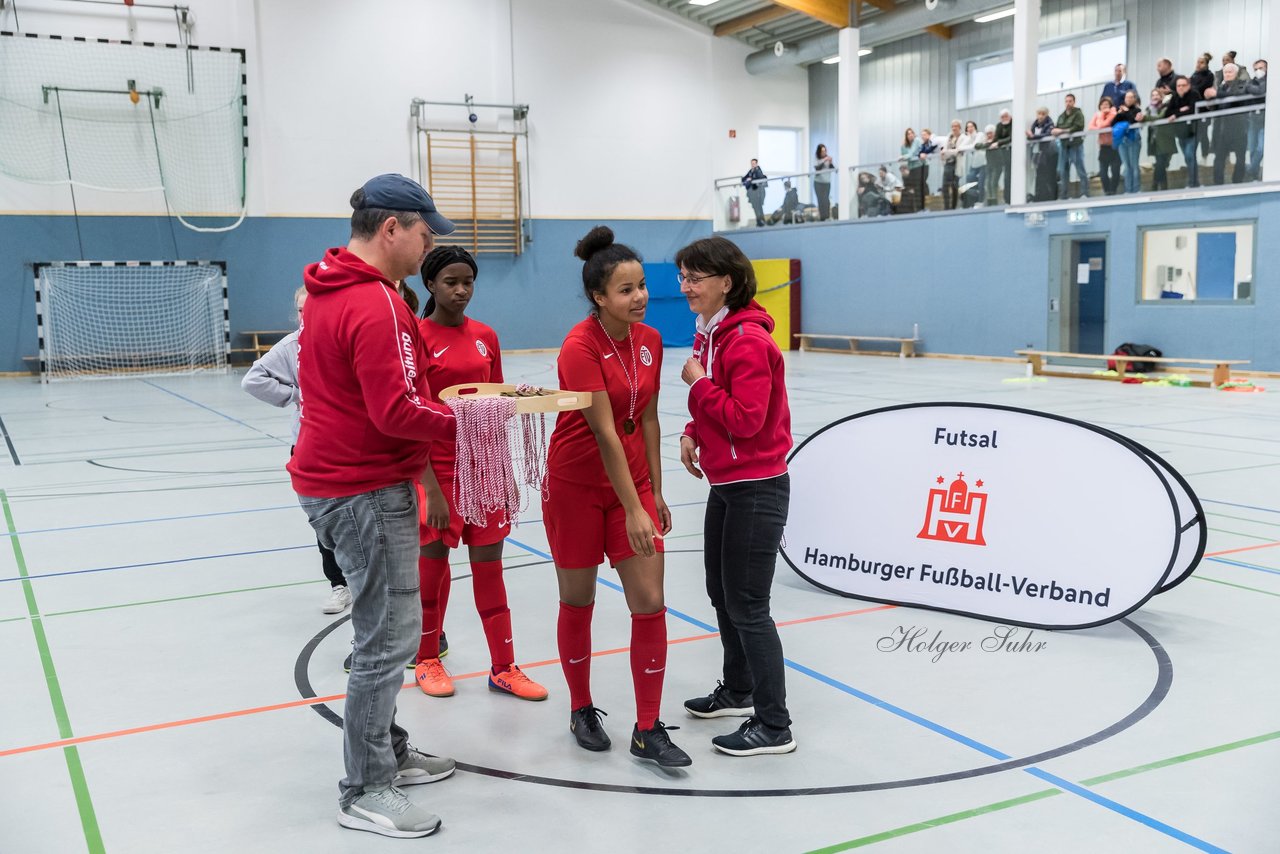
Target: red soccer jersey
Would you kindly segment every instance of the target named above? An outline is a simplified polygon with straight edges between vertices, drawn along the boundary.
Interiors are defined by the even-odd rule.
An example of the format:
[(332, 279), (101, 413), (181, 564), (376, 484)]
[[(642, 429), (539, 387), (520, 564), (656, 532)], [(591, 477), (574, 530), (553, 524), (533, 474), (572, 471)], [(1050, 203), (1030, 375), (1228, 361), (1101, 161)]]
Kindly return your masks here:
[[(621, 440), (632, 478), (639, 485), (650, 478), (641, 426), (642, 413), (659, 392), (662, 357), (661, 336), (655, 328), (639, 323), (631, 325), (630, 340), (612, 341), (593, 314), (575, 326), (567, 335), (558, 358), (558, 380), (562, 389), (576, 391), (606, 392), (610, 399), (615, 429)], [(549, 445), (548, 470), (551, 476), (582, 484), (610, 486), (596, 440), (582, 411), (570, 411), (559, 414)], [(636, 386), (634, 417), (636, 427), (633, 433), (626, 434), (623, 424), (630, 414), (631, 386)], [(635, 360), (632, 370), (633, 344)]]
[[(485, 324), (467, 317), (459, 327), (444, 326), (427, 318), (420, 319), (419, 324), (427, 356), (423, 373), (427, 379), (434, 399), (439, 400), (439, 391), (458, 384), (490, 382), (503, 383), (503, 377), (499, 343), (495, 331)], [(432, 462), (453, 461), (456, 447), (452, 441), (433, 443)]]

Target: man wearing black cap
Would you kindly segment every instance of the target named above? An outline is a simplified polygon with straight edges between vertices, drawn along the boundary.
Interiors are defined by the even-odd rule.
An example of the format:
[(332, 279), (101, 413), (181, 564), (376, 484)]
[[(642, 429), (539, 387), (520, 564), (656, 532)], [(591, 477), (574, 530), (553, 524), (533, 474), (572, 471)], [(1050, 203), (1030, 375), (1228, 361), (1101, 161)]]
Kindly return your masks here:
[(435, 403), (419, 368), (428, 358), (414, 315), (397, 292), (397, 281), (417, 273), (432, 244), (432, 233), (449, 234), (453, 228), (420, 185), (398, 174), (375, 176), (352, 195), (351, 240), (346, 248), (329, 249), (322, 260), (304, 270), (308, 295), (299, 338), (300, 434), (288, 468), (296, 494), (322, 544), (334, 551), (352, 592), (353, 653), (344, 713), (344, 777), (340, 782), (340, 825), (394, 837), (422, 837), (439, 829), (440, 818), (411, 803), (397, 787), (440, 780), (454, 773), (454, 760), (431, 757), (409, 746), (406, 731), (395, 724), (395, 702), (407, 668), (412, 668), (421, 633), (418, 569), (418, 515), (415, 483), (427, 466), (430, 442), (453, 439), (457, 425), (449, 407)]

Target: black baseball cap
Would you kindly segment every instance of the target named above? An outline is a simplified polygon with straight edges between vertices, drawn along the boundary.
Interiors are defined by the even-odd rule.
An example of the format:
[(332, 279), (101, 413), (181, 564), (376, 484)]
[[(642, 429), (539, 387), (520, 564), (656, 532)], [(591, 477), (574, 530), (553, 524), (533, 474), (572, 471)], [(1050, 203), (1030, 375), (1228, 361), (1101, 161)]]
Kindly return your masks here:
[(439, 213), (432, 198), (420, 184), (400, 174), (388, 173), (374, 177), (363, 185), (364, 197), (362, 208), (378, 208), (396, 211), (412, 211), (420, 214), (435, 235), (448, 235), (455, 230), (454, 224)]

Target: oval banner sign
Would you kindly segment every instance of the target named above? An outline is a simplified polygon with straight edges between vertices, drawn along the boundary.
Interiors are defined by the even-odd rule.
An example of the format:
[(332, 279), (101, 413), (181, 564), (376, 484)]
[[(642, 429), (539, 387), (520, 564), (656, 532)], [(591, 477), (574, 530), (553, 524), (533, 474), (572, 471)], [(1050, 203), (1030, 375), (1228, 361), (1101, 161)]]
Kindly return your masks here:
[(945, 403), (897, 406), (862, 413), (826, 426), (795, 449), (788, 461), (793, 485), (782, 555), (801, 576), (828, 591), (875, 601), (943, 610), (1000, 622), (1043, 628), (1083, 628), (1118, 619), (1190, 575), (1203, 556), (1206, 528), (1200, 503), (1184, 479), (1153, 452), (1119, 435), (1082, 422), (1028, 410), (980, 404)]

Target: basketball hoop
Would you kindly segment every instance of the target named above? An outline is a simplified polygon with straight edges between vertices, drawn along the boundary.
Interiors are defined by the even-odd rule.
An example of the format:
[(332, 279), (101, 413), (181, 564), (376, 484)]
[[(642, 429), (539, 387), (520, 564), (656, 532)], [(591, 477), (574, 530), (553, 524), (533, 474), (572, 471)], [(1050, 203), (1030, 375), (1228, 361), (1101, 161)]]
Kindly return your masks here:
[(521, 488), (544, 491), (546, 479), (547, 435), (545, 419), (547, 413), (584, 409), (591, 404), (591, 392), (577, 392), (531, 386), (493, 383), (475, 383), (451, 386), (440, 392), (440, 399), (452, 409), (457, 419), (454, 509), (467, 523), (483, 526), (492, 514), (499, 513), (513, 528), (527, 503), (521, 496)]

